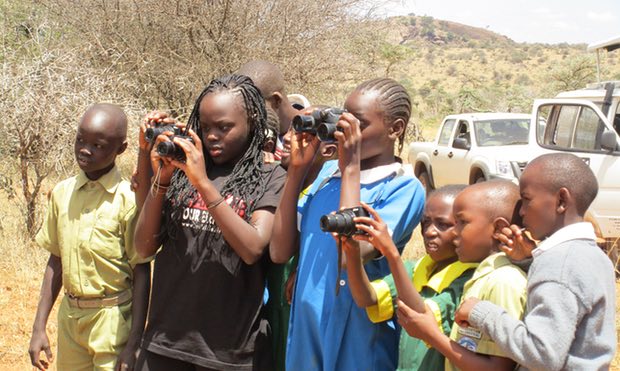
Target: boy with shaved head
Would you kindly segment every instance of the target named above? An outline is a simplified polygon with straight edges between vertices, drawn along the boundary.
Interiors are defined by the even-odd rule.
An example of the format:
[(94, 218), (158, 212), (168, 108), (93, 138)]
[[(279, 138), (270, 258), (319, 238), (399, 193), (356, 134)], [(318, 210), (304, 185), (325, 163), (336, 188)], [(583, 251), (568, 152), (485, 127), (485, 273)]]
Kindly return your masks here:
[(611, 262), (596, 245), (594, 229), (590, 223), (584, 221), (584, 215), (598, 192), (597, 181), (589, 166), (581, 159), (571, 154), (556, 153), (540, 156), (528, 164), (520, 179), (521, 204), (520, 212), (525, 226), (534, 239), (542, 241), (533, 251), (534, 244), (514, 225), (503, 229), (501, 239), (507, 246), (507, 250), (516, 252), (531, 251), (533, 261), (528, 273), (527, 309), (523, 321), (508, 316), (503, 309), (488, 302), (471, 299), (464, 302), (456, 315), (456, 322), (478, 328), (488, 335), (514, 360), (524, 369), (571, 370), (601, 370), (608, 369), (616, 351), (614, 270)]
[[(32, 365), (41, 370), (47, 369), (53, 357), (46, 331), (49, 314), (62, 286), (65, 293), (58, 312), (58, 370), (114, 370), (132, 369), (145, 321), (148, 298), (150, 268), (138, 256), (133, 245), (134, 220), (136, 213), (136, 200), (128, 182), (122, 180), (115, 164), (115, 158), (126, 150), (127, 117), (120, 107), (110, 104), (95, 104), (87, 109), (79, 122), (74, 147), (76, 160), (81, 170), (79, 174), (57, 184), (52, 192), (43, 226), (36, 237), (36, 242), (50, 253), (43, 280), (29, 351)], [(45, 351), (46, 360), (39, 355)]]
[[(519, 188), (514, 184), (502, 179), (470, 185), (455, 198), (453, 209), (456, 236), (455, 241), (458, 260), (465, 263), (480, 263), (470, 280), (465, 283), (462, 297), (487, 300), (504, 309), (506, 315), (516, 319), (521, 318), (525, 309), (526, 287), (526, 277), (524, 272), (512, 263), (504, 253), (500, 252), (500, 231), (514, 223), (519, 223), (517, 211), (519, 199)], [(421, 339), (444, 355), (446, 360), (445, 369), (480, 370), (513, 370), (516, 364), (488, 335), (473, 327), (467, 328), (454, 323), (450, 334), (444, 334), (431, 309), (427, 308), (425, 313), (418, 313), (399, 300), (397, 304), (399, 322), (409, 335)]]
[(299, 113), (290, 102), (285, 91), (285, 87), (284, 76), (278, 66), (270, 62), (262, 60), (254, 60), (246, 63), (239, 69), (238, 74), (245, 75), (251, 78), (254, 83), (259, 89), (268, 107), (272, 109), (277, 113), (280, 125), (278, 142), (276, 143), (275, 160), (280, 161), (282, 148), (282, 138), (288, 131), (294, 117)]

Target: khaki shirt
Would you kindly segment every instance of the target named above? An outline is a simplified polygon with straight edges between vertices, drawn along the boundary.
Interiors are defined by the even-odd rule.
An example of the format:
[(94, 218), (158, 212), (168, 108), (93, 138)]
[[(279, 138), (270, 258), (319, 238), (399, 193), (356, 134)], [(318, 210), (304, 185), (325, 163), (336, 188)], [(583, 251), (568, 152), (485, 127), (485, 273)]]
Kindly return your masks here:
[[(524, 313), (527, 293), (526, 289), (527, 285), (526, 274), (519, 268), (511, 263), (504, 253), (497, 253), (488, 257), (480, 263), (473, 276), (464, 286), (462, 300), (472, 297), (491, 302), (505, 309), (507, 313), (517, 319), (521, 319)], [(462, 346), (474, 352), (493, 356), (508, 357), (488, 335), (473, 327), (463, 328), (454, 323), (449, 337)], [(457, 370), (446, 357), (445, 370)]]
[(52, 193), (43, 225), (36, 237), (36, 242), (52, 254), (61, 258), (63, 274), (62, 279), (64, 288), (67, 293), (77, 297), (86, 298), (109, 296), (131, 288), (132, 284), (134, 266), (150, 259), (140, 259), (134, 248), (133, 237), (137, 215), (134, 195), (127, 181), (123, 181), (116, 167), (97, 180), (91, 182), (83, 172), (56, 185)]

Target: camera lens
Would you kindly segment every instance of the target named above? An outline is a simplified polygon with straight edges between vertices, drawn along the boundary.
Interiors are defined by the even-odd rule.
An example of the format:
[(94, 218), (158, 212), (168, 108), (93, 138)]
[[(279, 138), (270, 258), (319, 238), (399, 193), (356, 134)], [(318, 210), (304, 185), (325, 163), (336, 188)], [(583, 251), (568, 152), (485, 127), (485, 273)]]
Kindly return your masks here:
[(165, 157), (171, 157), (175, 155), (176, 149), (176, 144), (171, 141), (163, 141), (158, 144), (157, 148), (157, 152), (160, 156)]
[(315, 122), (315, 118), (312, 116), (302, 115), (298, 115), (293, 118), (292, 126), (296, 132), (307, 132), (312, 134), (316, 134)]
[(174, 132), (176, 132), (177, 127), (173, 125), (161, 125), (160, 123), (160, 126), (152, 127), (146, 129), (145, 134), (145, 139), (149, 142), (151, 143), (155, 141), (157, 137), (167, 131)]
[(155, 130), (152, 128), (147, 128), (145, 132), (145, 138), (148, 142), (152, 142), (156, 136), (155, 134)]
[(335, 124), (331, 123), (323, 123), (317, 127), (317, 135), (319, 139), (320, 140), (324, 142), (331, 142), (335, 141), (334, 134), (337, 131), (341, 129)]
[(354, 215), (344, 210), (338, 213), (325, 215), (321, 217), (320, 222), (320, 228), (325, 232), (334, 232), (343, 235), (349, 236), (353, 234), (356, 229), (355, 224), (353, 220)]

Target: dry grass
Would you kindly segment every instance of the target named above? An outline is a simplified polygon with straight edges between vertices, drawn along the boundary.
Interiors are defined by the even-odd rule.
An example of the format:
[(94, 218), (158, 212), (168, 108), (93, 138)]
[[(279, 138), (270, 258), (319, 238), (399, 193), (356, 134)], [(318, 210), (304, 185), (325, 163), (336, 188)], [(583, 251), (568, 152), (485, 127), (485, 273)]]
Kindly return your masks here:
[[(39, 289), (47, 258), (47, 254), (25, 238), (26, 233), (19, 205), (12, 200), (7, 200), (3, 192), (0, 196), (0, 212), (3, 216), (1, 221), (2, 227), (0, 234), (0, 309), (1, 314), (0, 321), (0, 370), (24, 370), (29, 369), (30, 365), (27, 353), (32, 326), (39, 295)], [(54, 348), (56, 344), (56, 309), (51, 314), (48, 326), (48, 334)]]

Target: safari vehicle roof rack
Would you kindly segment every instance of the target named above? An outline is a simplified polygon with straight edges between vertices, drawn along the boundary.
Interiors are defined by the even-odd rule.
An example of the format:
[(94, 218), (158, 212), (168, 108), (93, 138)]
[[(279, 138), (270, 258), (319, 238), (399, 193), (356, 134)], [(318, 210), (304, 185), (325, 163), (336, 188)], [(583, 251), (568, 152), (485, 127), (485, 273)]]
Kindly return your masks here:
[(597, 80), (600, 84), (600, 50), (605, 50), (609, 52), (620, 48), (620, 36), (615, 37), (602, 41), (589, 44), (586, 51), (596, 51), (597, 69)]

